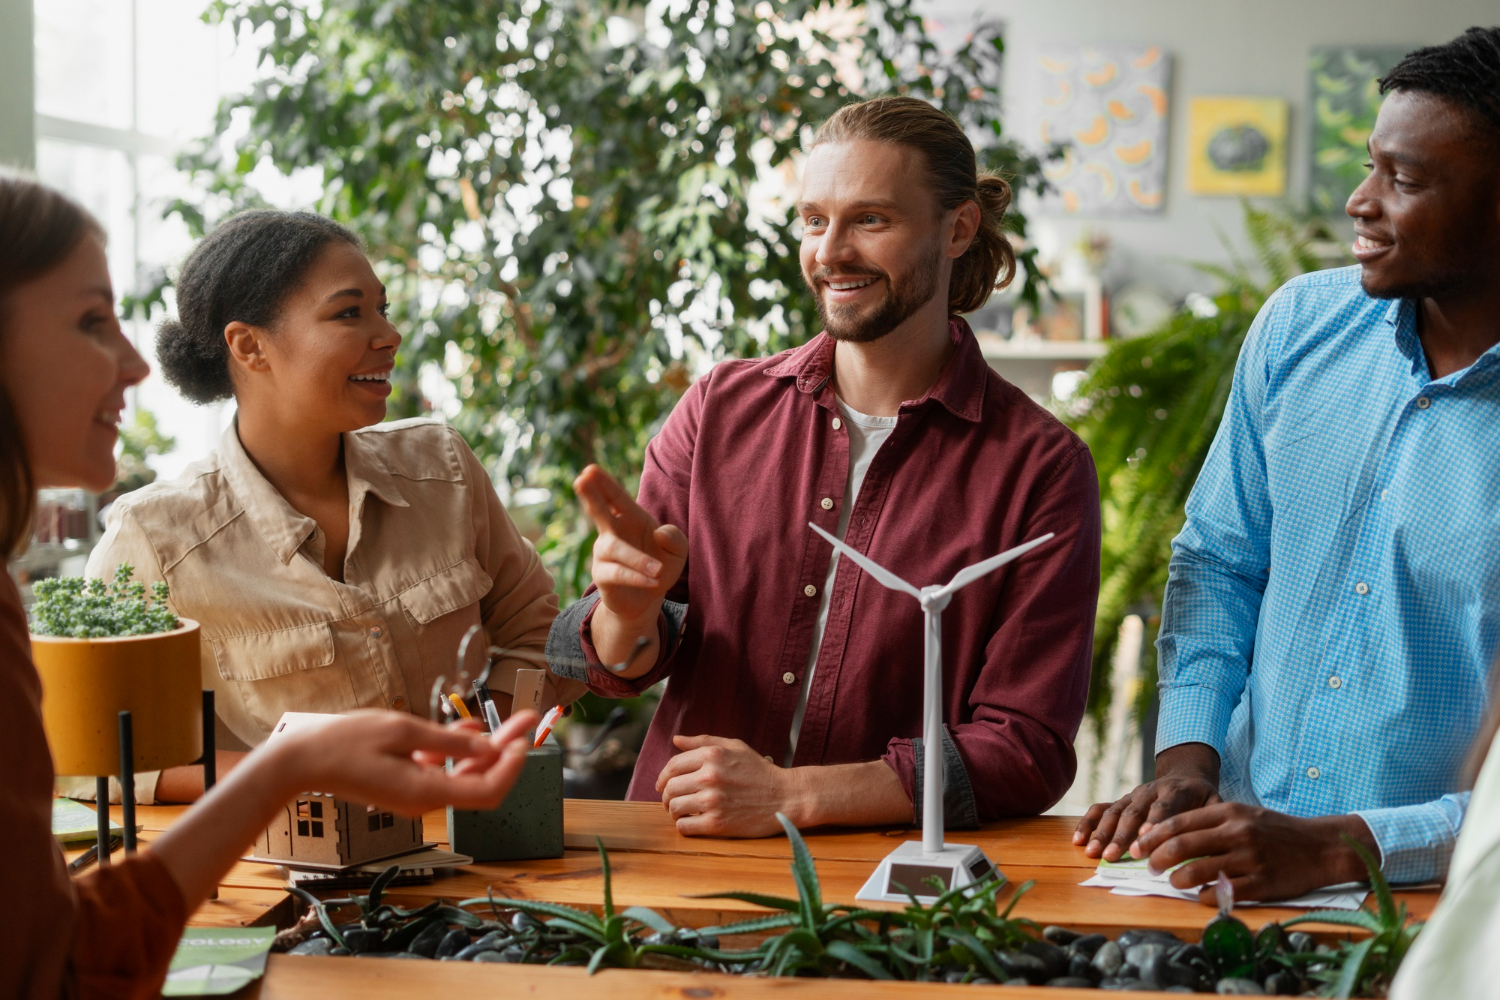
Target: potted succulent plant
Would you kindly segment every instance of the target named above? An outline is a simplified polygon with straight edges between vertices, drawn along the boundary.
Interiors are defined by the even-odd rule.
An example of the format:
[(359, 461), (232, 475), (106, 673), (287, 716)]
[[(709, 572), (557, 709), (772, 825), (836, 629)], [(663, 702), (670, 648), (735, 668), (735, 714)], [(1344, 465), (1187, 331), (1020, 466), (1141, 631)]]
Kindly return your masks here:
[(147, 771), (191, 763), (202, 756), (202, 711), (198, 622), (176, 617), (167, 606), (168, 586), (160, 581), (149, 590), (133, 578), (133, 567), (122, 563), (112, 581), (63, 578), (38, 581), (33, 587), (37, 600), (31, 610), (32, 655), (42, 684), (42, 713), (56, 774), (79, 776), (120, 775), (119, 712), (131, 711), (133, 721), (133, 771)]

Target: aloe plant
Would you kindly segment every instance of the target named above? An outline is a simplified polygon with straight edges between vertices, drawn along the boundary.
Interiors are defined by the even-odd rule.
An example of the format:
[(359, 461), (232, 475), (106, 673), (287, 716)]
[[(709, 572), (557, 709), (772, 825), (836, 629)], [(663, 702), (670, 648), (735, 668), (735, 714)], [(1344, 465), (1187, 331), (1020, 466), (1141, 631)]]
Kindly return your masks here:
[(1401, 963), (1421, 929), (1422, 924), (1410, 922), (1405, 902), (1397, 903), (1377, 861), (1364, 846), (1346, 835), (1342, 839), (1359, 855), (1367, 870), (1375, 905), (1372, 909), (1367, 901), (1358, 911), (1326, 910), (1313, 911), (1283, 923), (1283, 927), (1315, 922), (1349, 926), (1367, 931), (1370, 936), (1357, 941), (1346, 940), (1339, 943), (1330, 955), (1317, 955), (1323, 968), (1309, 968), (1308, 977), (1323, 984), (1321, 995), (1328, 997), (1384, 996)]

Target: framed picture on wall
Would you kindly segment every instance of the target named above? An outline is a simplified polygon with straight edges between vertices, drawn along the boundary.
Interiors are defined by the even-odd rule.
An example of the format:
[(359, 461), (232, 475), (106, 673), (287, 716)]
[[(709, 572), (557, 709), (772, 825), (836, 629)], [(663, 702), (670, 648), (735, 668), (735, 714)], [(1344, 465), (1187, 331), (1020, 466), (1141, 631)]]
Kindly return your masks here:
[(1164, 208), (1169, 116), (1169, 54), (1157, 45), (1051, 45), (1035, 53), (1033, 66), (1037, 79), (1032, 135), (1043, 150), (1061, 148), (1061, 157), (1048, 161), (1043, 169), (1054, 190), (1043, 199), (1043, 211), (1073, 215), (1124, 216), (1157, 214)]
[(1314, 209), (1327, 214), (1341, 213), (1346, 201), (1365, 176), (1366, 144), (1382, 100), (1377, 80), (1392, 69), (1413, 46), (1371, 48), (1347, 46), (1313, 47), (1309, 58), (1310, 199)]
[(1288, 126), (1288, 103), (1280, 98), (1203, 96), (1191, 99), (1189, 110), (1189, 191), (1199, 195), (1251, 196), (1279, 197), (1286, 192), (1286, 150)]

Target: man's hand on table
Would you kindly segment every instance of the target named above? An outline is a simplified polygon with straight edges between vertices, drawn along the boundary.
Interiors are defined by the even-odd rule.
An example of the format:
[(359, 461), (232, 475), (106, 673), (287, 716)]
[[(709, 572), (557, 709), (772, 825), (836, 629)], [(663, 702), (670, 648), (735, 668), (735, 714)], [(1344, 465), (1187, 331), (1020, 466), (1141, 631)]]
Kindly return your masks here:
[(1183, 863), (1169, 878), (1172, 884), (1181, 890), (1203, 885), (1199, 901), (1215, 906), (1212, 884), (1222, 871), (1231, 879), (1237, 901), (1270, 901), (1295, 898), (1319, 887), (1365, 879), (1367, 870), (1361, 860), (1342, 838), (1349, 836), (1379, 858), (1379, 849), (1365, 821), (1356, 815), (1297, 818), (1257, 806), (1221, 802), (1164, 819), (1139, 836), (1138, 847), (1154, 872), (1165, 871)]
[[(680, 577), (688, 555), (688, 541), (682, 531), (673, 525), (661, 525), (633, 500), (620, 484), (597, 465), (588, 465), (574, 482), (575, 492), (599, 533), (593, 548), (592, 577), (601, 597), (589, 625), (594, 648), (603, 662), (612, 665), (630, 659), (633, 665), (619, 675), (628, 678), (647, 674), (656, 660), (658, 641), (658, 618), (664, 597)], [(639, 637), (648, 638), (647, 646), (636, 652), (635, 645)]]
[(681, 752), (670, 759), (659, 774), (656, 787), (679, 832), (685, 835), (764, 837), (783, 832), (775, 813), (781, 812), (800, 825), (805, 822), (801, 790), (795, 777), (799, 769), (780, 768), (741, 740), (707, 736), (676, 736), (672, 740)]
[(658, 777), (656, 787), (679, 832), (688, 836), (760, 837), (782, 834), (776, 812), (782, 812), (799, 828), (827, 825), (862, 826), (912, 822), (912, 804), (894, 770), (882, 761), (782, 768), (740, 740), (709, 736), (674, 736), (674, 743), (681, 752), (668, 761)]
[(1138, 835), (1148, 832), (1156, 824), (1172, 816), (1221, 801), (1218, 793), (1219, 759), (1216, 751), (1204, 744), (1190, 743), (1169, 748), (1157, 756), (1157, 775), (1155, 780), (1143, 784), (1114, 803), (1098, 803), (1090, 808), (1075, 830), (1073, 843), (1084, 846), (1087, 857), (1115, 861), (1128, 852), (1137, 857), (1141, 856), (1135, 842)]

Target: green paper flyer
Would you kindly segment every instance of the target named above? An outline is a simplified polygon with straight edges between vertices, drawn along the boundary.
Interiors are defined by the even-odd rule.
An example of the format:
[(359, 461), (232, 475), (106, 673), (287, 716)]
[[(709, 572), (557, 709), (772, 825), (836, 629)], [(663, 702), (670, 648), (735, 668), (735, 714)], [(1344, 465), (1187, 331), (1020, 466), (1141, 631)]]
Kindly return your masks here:
[(169, 968), (162, 992), (164, 996), (215, 996), (233, 993), (263, 975), (267, 956), (275, 935), (274, 928), (189, 928), (185, 929)]

